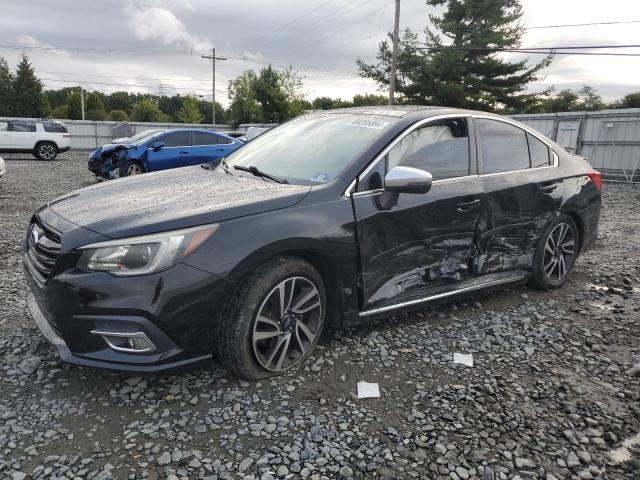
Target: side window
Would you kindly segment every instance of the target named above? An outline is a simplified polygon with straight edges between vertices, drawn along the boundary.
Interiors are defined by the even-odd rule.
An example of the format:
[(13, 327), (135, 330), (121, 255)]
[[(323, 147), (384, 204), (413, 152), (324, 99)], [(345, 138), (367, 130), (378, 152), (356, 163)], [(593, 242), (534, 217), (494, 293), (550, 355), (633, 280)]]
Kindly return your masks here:
[(65, 125), (59, 122), (58, 122), (49, 121), (42, 124), (45, 132), (54, 133), (68, 133), (67, 129)]
[(189, 146), (189, 132), (184, 131), (180, 131), (167, 134), (158, 139), (158, 141), (164, 142), (166, 147), (178, 147)]
[(477, 119), (483, 162), (483, 174), (505, 172), (527, 169), (530, 168), (530, 163), (526, 132), (518, 127), (499, 121), (484, 119)]
[(18, 132), (36, 132), (36, 127), (35, 122), (18, 121), (9, 122), (9, 131)]
[(407, 166), (425, 170), (431, 173), (434, 180), (441, 180), (469, 175), (469, 167), (470, 161), (468, 132), (465, 120), (456, 120), (436, 125), (432, 125), (417, 129), (409, 134), (394, 147), (388, 154), (388, 169), (398, 166)]
[(3, 131), (8, 131), (9, 123), (5, 121), (0, 121), (0, 132)]
[(200, 146), (213, 145), (218, 145), (218, 136), (212, 133), (200, 132), (194, 132), (194, 145)]
[(531, 134), (527, 133), (527, 137), (529, 148), (531, 160), (531, 167), (533, 168), (545, 166), (549, 166), (551, 163), (551, 159), (550, 150), (548, 146), (538, 139)]
[(228, 144), (232, 143), (232, 141), (223, 136), (217, 135), (218, 143), (219, 144)]

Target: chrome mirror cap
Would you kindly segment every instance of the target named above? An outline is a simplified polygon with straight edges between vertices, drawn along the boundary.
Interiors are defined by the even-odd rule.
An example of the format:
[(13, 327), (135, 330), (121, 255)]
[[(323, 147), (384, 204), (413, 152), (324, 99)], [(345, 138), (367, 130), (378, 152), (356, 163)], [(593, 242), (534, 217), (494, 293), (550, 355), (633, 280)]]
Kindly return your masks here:
[(428, 172), (417, 168), (402, 166), (396, 166), (389, 171), (385, 177), (385, 190), (398, 193), (427, 193), (431, 188), (433, 180), (432, 175)]

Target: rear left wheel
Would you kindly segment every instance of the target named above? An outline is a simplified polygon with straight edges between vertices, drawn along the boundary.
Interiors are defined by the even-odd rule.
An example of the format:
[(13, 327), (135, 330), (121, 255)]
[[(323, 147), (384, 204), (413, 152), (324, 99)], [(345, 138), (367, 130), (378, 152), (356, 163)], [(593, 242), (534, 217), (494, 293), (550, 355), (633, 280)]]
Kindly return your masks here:
[(547, 226), (537, 246), (534, 261), (531, 284), (536, 287), (543, 289), (552, 289), (561, 286), (566, 280), (575, 263), (577, 257), (579, 240), (577, 227), (573, 219), (566, 215), (561, 215)]
[(58, 153), (57, 147), (54, 143), (50, 142), (41, 142), (36, 146), (35, 151), (35, 155), (38, 159), (46, 161), (53, 161), (56, 157)]
[(326, 295), (322, 278), (312, 265), (296, 257), (280, 257), (267, 262), (248, 278), (220, 320), (218, 352), (222, 360), (239, 376), (248, 380), (255, 380), (282, 373), (303, 363), (315, 347), (322, 331), (326, 314)]

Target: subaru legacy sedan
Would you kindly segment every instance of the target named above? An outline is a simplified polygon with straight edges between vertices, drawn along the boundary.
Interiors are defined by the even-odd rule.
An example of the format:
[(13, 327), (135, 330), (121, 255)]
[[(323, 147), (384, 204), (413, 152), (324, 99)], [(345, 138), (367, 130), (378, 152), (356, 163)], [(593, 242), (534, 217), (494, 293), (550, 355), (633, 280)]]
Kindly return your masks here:
[[(559, 287), (567, 280), (579, 254), (596, 241), (601, 203), (602, 178), (584, 159), (571, 154), (536, 131), (504, 117), (472, 111), (423, 107), (376, 108), (326, 111), (304, 115), (262, 134), (215, 166), (154, 173), (87, 187), (52, 201), (34, 214), (24, 245), (24, 264), (31, 291), (27, 301), (31, 314), (46, 337), (57, 347), (63, 360), (80, 365), (130, 371), (159, 371), (218, 357), (243, 379), (258, 379), (298, 367), (312, 351), (324, 329), (350, 326), (444, 299), (465, 296), (475, 291), (524, 281), (544, 290)], [(117, 199), (104, 209), (104, 197)]]

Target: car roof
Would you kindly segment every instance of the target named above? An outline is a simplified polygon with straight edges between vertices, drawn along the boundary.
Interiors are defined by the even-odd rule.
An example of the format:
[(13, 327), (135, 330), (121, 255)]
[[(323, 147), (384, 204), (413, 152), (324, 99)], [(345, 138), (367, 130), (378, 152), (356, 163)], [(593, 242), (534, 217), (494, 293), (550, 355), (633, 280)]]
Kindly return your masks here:
[(501, 116), (487, 112), (454, 108), (450, 107), (414, 105), (395, 105), (393, 106), (376, 106), (354, 107), (326, 110), (315, 110), (311, 114), (344, 114), (367, 115), (385, 116), (400, 119), (411, 117), (415, 119), (426, 118), (441, 115), (487, 115), (499, 117)]

